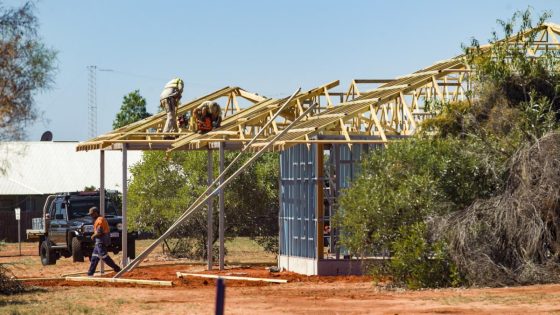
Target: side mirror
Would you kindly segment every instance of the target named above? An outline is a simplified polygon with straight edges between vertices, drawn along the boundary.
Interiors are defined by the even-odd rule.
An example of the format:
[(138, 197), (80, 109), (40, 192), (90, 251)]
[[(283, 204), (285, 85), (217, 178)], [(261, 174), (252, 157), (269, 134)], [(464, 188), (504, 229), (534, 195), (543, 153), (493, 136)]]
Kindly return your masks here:
[(55, 218), (56, 220), (60, 220), (64, 219), (64, 218), (63, 214), (55, 214)]

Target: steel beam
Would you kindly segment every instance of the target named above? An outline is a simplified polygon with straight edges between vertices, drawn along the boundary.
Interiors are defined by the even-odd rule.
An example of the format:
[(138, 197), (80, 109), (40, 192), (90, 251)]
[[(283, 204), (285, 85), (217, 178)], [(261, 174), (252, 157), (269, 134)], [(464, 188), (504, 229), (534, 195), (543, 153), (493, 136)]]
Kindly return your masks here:
[(127, 195), (128, 191), (127, 182), (127, 168), (128, 170), (127, 161), (127, 145), (125, 142), (122, 147), (122, 212), (122, 242), (121, 246), (122, 250), (122, 267), (126, 266), (128, 263), (128, 230), (127, 223)]

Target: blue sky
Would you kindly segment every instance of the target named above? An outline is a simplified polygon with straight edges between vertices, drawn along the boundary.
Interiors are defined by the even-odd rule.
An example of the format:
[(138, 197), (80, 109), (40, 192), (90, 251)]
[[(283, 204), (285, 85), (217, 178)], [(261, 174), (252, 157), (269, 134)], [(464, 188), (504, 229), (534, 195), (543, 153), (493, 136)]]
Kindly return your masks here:
[[(533, 1), (494, 0), (448, 1), (439, 0), (421, 1), (243, 1), (109, 1), (41, 0), (36, 10), (40, 23), (40, 34), (47, 45), (59, 51), (58, 68), (53, 89), (36, 96), (37, 106), (43, 113), (43, 120), (29, 127), (29, 140), (38, 140), (43, 131), (52, 130), (55, 140), (86, 140), (88, 136), (87, 113), (87, 65), (116, 70), (97, 73), (98, 119), (98, 133), (108, 132), (125, 94), (138, 88), (148, 102), (148, 111), (155, 112), (159, 103), (158, 97), (164, 84), (175, 76), (182, 77), (186, 83), (183, 102), (225, 86), (239, 86), (266, 96), (284, 97), (300, 86), (305, 90), (337, 79), (341, 79), (341, 89), (346, 89), (352, 78), (389, 78), (409, 73), (438, 61), (459, 54), (461, 43), (468, 43), (472, 36), (486, 43), (492, 30), (497, 28), (496, 19), (508, 19), (514, 11), (532, 6), (536, 14), (549, 9), (553, 14), (551, 21), (560, 23), (560, 1), (549, 0)], [(8, 6), (22, 3), (14, 0), (3, 2)]]

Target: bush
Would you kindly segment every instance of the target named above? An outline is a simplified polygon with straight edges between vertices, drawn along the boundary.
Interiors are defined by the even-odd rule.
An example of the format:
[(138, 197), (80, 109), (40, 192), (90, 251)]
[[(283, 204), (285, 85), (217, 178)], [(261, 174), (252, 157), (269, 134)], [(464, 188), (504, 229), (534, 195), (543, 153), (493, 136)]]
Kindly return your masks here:
[(391, 244), (392, 258), (390, 261), (386, 262), (380, 267), (374, 267), (372, 271), (373, 275), (377, 277), (384, 276), (390, 274), (395, 284), (399, 285), (404, 284), (409, 288), (414, 289), (429, 287), (438, 287), (457, 286), (461, 284), (462, 280), (458, 274), (456, 266), (449, 258), (445, 242), (438, 240), (429, 240), (426, 224), (422, 223), (416, 223), (409, 226), (403, 226), (399, 228), (399, 237)]
[[(167, 157), (164, 152), (146, 152), (143, 156), (143, 160), (131, 168), (133, 178), (129, 190), (130, 221), (135, 229), (159, 236), (203, 193), (207, 186), (207, 152), (190, 151), (175, 153)], [(278, 180), (279, 166), (277, 154), (266, 154), (249, 167), (225, 189), (226, 238), (241, 236), (248, 236), (255, 239), (268, 250), (274, 251), (277, 247), (278, 226), (277, 222)], [(184, 257), (199, 259), (206, 256), (207, 233), (207, 209), (205, 205), (194, 214), (172, 235), (176, 241), (166, 243), (170, 253), (176, 257)], [(218, 198), (214, 198), (214, 243), (218, 237)], [(214, 177), (218, 177), (218, 155), (214, 154)], [(226, 156), (226, 166), (238, 154), (229, 152)], [(248, 159), (248, 155), (242, 158), (239, 165)], [(234, 167), (229, 175), (233, 174)]]
[[(351, 187), (340, 194), (340, 209), (334, 223), (339, 224), (345, 232), (341, 236), (341, 242), (352, 252), (360, 256), (387, 251), (400, 234), (399, 229), (403, 226), (408, 226), (464, 208), (476, 198), (490, 195), (500, 187), (501, 180), (498, 175), (488, 172), (497, 161), (481, 159), (478, 155), (470, 154), (481, 145), (475, 142), (466, 143), (462, 141), (450, 139), (410, 139), (394, 143), (384, 150), (375, 150), (364, 160), (360, 176), (353, 182)], [(470, 147), (470, 151), (465, 151), (465, 147)]]
[(340, 207), (334, 223), (344, 231), (340, 236), (341, 243), (357, 256), (388, 255), (392, 256), (392, 262), (379, 267), (372, 267), (377, 276), (391, 276), (399, 283), (407, 284), (411, 287), (432, 287), (444, 285), (455, 285), (459, 282), (448, 256), (445, 241), (437, 232), (441, 217), (465, 208), (476, 199), (491, 196), (502, 189), (503, 173), (496, 173), (501, 161), (494, 156), (484, 154), (483, 143), (472, 140), (418, 138), (405, 140), (391, 144), (387, 149), (374, 151), (363, 161), (362, 172), (349, 189), (342, 192), (340, 199)]
[[(560, 54), (555, 50), (531, 51), (535, 35), (517, 36), (532, 29), (531, 14), (528, 10), (515, 14), (511, 21), (502, 22), (504, 36), (493, 35), (490, 51), (480, 48), (477, 41), (473, 40), (473, 47), (465, 48), (465, 60), (474, 71), (473, 82), (474, 90), (467, 93), (469, 97), (465, 102), (427, 104), (439, 115), (422, 123), (425, 133), (418, 138), (391, 144), (387, 150), (374, 152), (364, 163), (362, 174), (342, 196), (337, 221), (343, 231), (341, 238), (342, 244), (361, 256), (373, 253), (388, 253), (393, 259), (373, 271), (377, 274), (393, 276), (395, 282), (415, 287), (456, 285), (462, 281), (461, 273), (470, 284), (498, 285), (521, 284), (557, 281), (558, 259), (560, 252), (558, 209), (557, 152), (558, 134), (550, 132), (558, 129), (560, 118)], [(510, 37), (514, 42), (499, 41), (498, 37)], [(537, 23), (539, 27), (549, 15), (544, 14)], [(540, 58), (533, 58), (536, 52)]]
[[(26, 288), (20, 281), (15, 281), (12, 273), (6, 268), (5, 264), (0, 264), (0, 295), (8, 295), (20, 293), (24, 292)], [(5, 244), (0, 240), (0, 250)]]

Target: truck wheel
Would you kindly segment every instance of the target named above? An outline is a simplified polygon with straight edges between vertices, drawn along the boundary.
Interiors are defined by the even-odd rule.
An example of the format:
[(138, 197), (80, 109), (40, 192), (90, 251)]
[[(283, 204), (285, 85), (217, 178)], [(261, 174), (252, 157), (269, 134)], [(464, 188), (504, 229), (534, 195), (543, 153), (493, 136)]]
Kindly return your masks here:
[(49, 265), (54, 265), (56, 262), (56, 254), (55, 252), (51, 250), (50, 246), (47, 240), (46, 240), (42, 242), (40, 249), (40, 253), (41, 261), (42, 265), (46, 266)]
[(72, 239), (71, 246), (71, 250), (72, 254), (73, 262), (84, 262), (84, 257), (82, 249), (81, 243), (78, 238), (74, 237)]
[(127, 242), (127, 255), (130, 259), (134, 259), (136, 258), (135, 251), (135, 239), (128, 239)]

